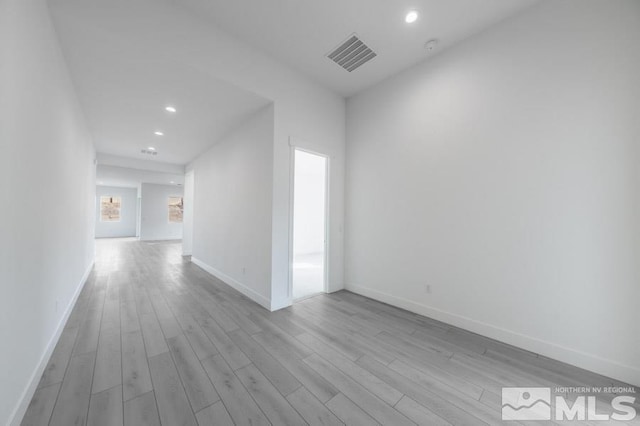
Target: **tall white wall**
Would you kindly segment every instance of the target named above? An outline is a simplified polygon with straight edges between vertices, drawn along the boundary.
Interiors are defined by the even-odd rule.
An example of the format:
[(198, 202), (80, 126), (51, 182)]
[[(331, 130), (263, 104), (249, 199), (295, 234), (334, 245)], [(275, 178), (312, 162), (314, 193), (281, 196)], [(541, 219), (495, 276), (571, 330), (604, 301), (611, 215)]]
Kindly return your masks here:
[[(131, 237), (136, 237), (138, 199), (137, 195), (138, 191), (137, 188), (127, 188), (103, 186), (98, 185), (96, 188), (95, 217), (95, 238), (102, 238)], [(100, 200), (102, 196), (108, 196), (121, 197), (121, 213), (120, 221), (116, 222), (105, 222), (101, 221), (100, 206)]]
[(199, 265), (269, 309), (271, 305), (272, 201), (273, 149), (273, 106), (269, 106), (258, 113), (229, 134), (189, 166), (195, 177), (194, 194), (192, 261)]
[[(343, 98), (321, 87), (299, 73), (231, 36), (203, 19), (200, 26), (192, 21), (190, 34), (167, 35), (165, 26), (161, 29), (163, 37), (178, 38), (192, 48), (213, 53), (206, 55), (200, 55), (193, 67), (274, 101), (274, 121), (272, 245), (271, 288), (271, 309), (278, 309), (292, 304), (289, 292), (290, 215), (291, 209), (290, 184), (292, 145), (330, 156), (330, 190), (329, 213), (330, 233), (328, 291), (336, 291), (344, 287), (343, 271), (344, 273), (343, 255), (345, 124), (345, 102)], [(163, 53), (179, 58), (187, 53), (175, 40), (169, 43), (170, 48)], [(179, 19), (175, 13), (171, 19)], [(200, 238), (195, 232), (194, 239)]]
[[(159, 171), (140, 169), (134, 169), (125, 167), (106, 165), (100, 163), (100, 159), (98, 159), (98, 164), (96, 170), (96, 178), (99, 185), (103, 186), (126, 187), (139, 187), (142, 182), (168, 185), (171, 181), (175, 184), (184, 184), (184, 172), (176, 173), (170, 173)], [(142, 163), (144, 160), (140, 160)]]
[[(168, 42), (161, 54), (170, 55), (176, 60), (191, 61), (189, 50), (196, 49), (210, 53), (206, 55), (199, 55), (193, 66), (202, 71), (251, 91), (274, 102), (274, 122), (272, 244), (271, 289), (271, 308), (277, 309), (290, 305), (289, 286), (290, 202), (291, 144), (330, 156), (330, 160), (329, 262), (330, 266), (328, 280), (329, 291), (336, 291), (344, 287), (343, 249), (345, 141), (345, 102), (343, 98), (320, 86), (305, 76), (214, 26), (196, 9), (189, 17), (191, 32), (175, 34), (166, 31), (172, 26), (159, 22), (161, 37), (166, 37)], [(182, 19), (180, 13), (172, 13), (171, 20)], [(192, 21), (193, 16), (203, 17), (202, 21), (198, 23)], [(184, 49), (182, 43), (186, 43), (190, 49)]]
[(142, 183), (141, 188), (141, 212), (140, 239), (144, 241), (169, 240), (177, 240), (182, 239), (183, 223), (169, 223), (169, 216), (168, 203), (169, 197), (183, 197), (183, 188), (175, 185), (163, 185), (146, 183)]
[(0, 5), (0, 189), (3, 198), (0, 213), (0, 233), (2, 237), (0, 252), (0, 339), (3, 343), (0, 352), (0, 424), (19, 424), (78, 292), (92, 264), (94, 255), (94, 222), (95, 182), (94, 149), (49, 17), (46, 2), (42, 0), (1, 0)]
[(194, 205), (195, 178), (194, 171), (192, 170), (184, 174), (184, 190), (183, 235), (182, 243), (183, 247), (183, 256), (192, 255), (193, 247), (193, 235)]
[(548, 356), (640, 385), (640, 317), (637, 305), (640, 298), (640, 181), (639, 177), (640, 105), (640, 2), (633, 0), (567, 0), (543, 2), (526, 12), (348, 100), (346, 280), (349, 289)]

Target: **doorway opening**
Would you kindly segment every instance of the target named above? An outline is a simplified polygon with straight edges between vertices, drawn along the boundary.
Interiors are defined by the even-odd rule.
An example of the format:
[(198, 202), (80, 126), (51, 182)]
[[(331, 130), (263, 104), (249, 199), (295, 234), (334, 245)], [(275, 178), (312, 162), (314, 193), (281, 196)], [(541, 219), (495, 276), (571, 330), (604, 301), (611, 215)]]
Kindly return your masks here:
[(326, 291), (327, 251), (327, 192), (328, 160), (326, 156), (312, 153), (295, 148), (294, 153), (293, 200), (293, 245), (292, 268), (292, 296), (295, 301), (304, 298)]

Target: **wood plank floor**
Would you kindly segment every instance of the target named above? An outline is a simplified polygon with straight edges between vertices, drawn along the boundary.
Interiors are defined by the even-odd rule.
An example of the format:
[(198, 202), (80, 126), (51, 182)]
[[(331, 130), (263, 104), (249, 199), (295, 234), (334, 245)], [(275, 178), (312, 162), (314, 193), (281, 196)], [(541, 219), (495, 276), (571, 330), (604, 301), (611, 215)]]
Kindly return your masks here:
[[(98, 240), (96, 265), (76, 304), (24, 418), (22, 425), (270, 425), (501, 425), (501, 387), (582, 386), (629, 386), (611, 379), (551, 360), (346, 291), (310, 298), (278, 312), (267, 311), (180, 256), (180, 243), (145, 243), (128, 240)], [(610, 412), (611, 393), (598, 395), (599, 412)]]

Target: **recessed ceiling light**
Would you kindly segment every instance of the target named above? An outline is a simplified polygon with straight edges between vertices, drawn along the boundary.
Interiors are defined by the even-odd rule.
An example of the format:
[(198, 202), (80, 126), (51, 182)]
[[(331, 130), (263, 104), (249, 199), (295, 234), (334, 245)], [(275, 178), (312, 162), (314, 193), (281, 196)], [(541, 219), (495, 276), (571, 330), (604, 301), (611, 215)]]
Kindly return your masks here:
[(176, 108), (172, 106), (166, 106), (165, 109), (168, 112), (174, 113), (177, 112)]
[(416, 11), (412, 11), (408, 12), (405, 18), (405, 22), (407, 23), (411, 23), (415, 22), (418, 18), (418, 12)]
[(154, 134), (158, 136), (163, 136), (164, 134), (163, 132), (159, 131), (155, 131)]
[(171, 185), (172, 184), (176, 183), (174, 181), (170, 181)]
[(147, 148), (149, 151), (156, 151), (156, 148), (155, 147), (151, 147), (151, 146)]

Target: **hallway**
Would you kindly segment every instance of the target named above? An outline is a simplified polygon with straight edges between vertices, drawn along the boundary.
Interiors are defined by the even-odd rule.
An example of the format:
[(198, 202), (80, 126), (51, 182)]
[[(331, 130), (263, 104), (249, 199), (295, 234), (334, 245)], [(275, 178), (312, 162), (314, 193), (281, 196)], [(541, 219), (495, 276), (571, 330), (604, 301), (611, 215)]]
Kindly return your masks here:
[(81, 294), (24, 419), (22, 425), (126, 425), (299, 424), (465, 424), (500, 423), (499, 395), (501, 387), (515, 384), (535, 386), (608, 385), (619, 383), (585, 371), (540, 357), (347, 292), (313, 297), (280, 312), (270, 313), (183, 259), (177, 242), (146, 243), (126, 239), (97, 241), (96, 267)]

